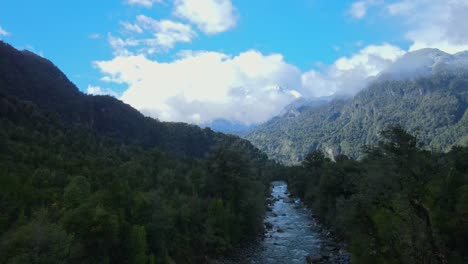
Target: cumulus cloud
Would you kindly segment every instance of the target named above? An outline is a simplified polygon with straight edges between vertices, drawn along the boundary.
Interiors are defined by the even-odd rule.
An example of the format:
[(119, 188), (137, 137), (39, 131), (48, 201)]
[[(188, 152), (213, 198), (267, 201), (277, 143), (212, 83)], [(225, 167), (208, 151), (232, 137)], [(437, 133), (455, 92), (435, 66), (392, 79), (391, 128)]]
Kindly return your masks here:
[(302, 88), (301, 90), (306, 97), (318, 97), (334, 95), (353, 95), (365, 87), (370, 80), (370, 77), (377, 75), (390, 66), (396, 60), (406, 53), (398, 47), (387, 44), (382, 45), (373, 45), (365, 47), (357, 53), (349, 57), (343, 57), (338, 59), (331, 66), (326, 66), (319, 70), (313, 70), (306, 72), (302, 75)]
[(202, 32), (209, 34), (214, 34), (226, 31), (232, 28), (236, 25), (238, 17), (236, 8), (232, 4), (231, 0), (174, 0), (175, 8), (174, 14), (178, 17), (185, 19), (196, 25)]
[(408, 29), (406, 37), (413, 42), (410, 51), (428, 47), (433, 48), (438, 48), (446, 52), (451, 53), (468, 50), (468, 15), (468, 1), (464, 0), (400, 0), (386, 5), (388, 14), (402, 19)]
[(107, 88), (103, 88), (99, 86), (88, 85), (87, 92), (87, 94), (94, 95), (109, 95), (117, 98), (118, 96), (118, 94), (114, 91), (111, 89)]
[(0, 37), (9, 36), (10, 34), (10, 33), (0, 26)]
[[(281, 54), (264, 54), (259, 51), (251, 50), (234, 55), (208, 51), (185, 51), (179, 52), (177, 59), (169, 62), (163, 62), (148, 58), (148, 54), (172, 49), (179, 42), (189, 42), (197, 35), (189, 25), (169, 20), (156, 20), (140, 14), (133, 23), (121, 22), (122, 32), (129, 37), (116, 37), (109, 34), (109, 41), (117, 56), (113, 60), (95, 62), (95, 66), (103, 73), (102, 81), (122, 84), (129, 86), (120, 98), (146, 114), (167, 121), (181, 121), (199, 124), (207, 123), (220, 118), (242, 123), (247, 125), (264, 122), (280, 112), (284, 107), (300, 96), (308, 98), (335, 95), (353, 95), (365, 87), (375, 76), (389, 68), (393, 63), (407, 52), (396, 46), (389, 44), (363, 46), (359, 41), (355, 45), (363, 48), (355, 54), (337, 59), (332, 65), (320, 65), (317, 69), (302, 72), (296, 67), (286, 62)], [(410, 51), (427, 47), (435, 47), (450, 53), (468, 49), (468, 2), (464, 0), (398, 0), (390, 2), (381, 0), (361, 0), (352, 4), (349, 14), (356, 19), (362, 19), (368, 14), (370, 8), (382, 8), (391, 17), (398, 17), (407, 30), (406, 36), (412, 43)], [(175, 9), (174, 15), (196, 25), (200, 30), (208, 34), (213, 34), (225, 31), (235, 26), (237, 19), (236, 11), (231, 1), (215, 0), (174, 0)], [(89, 94), (110, 94), (111, 90), (91, 86), (87, 88)]]
[(121, 37), (116, 37), (111, 34), (109, 34), (108, 40), (116, 55), (131, 55), (135, 53), (133, 52), (151, 54), (158, 52), (164, 52), (173, 48), (178, 43), (184, 43), (191, 42), (196, 35), (190, 25), (169, 20), (156, 20), (150, 17), (143, 15), (139, 15), (136, 19), (135, 23), (125, 22), (121, 22), (122, 28), (130, 37), (123, 38)]
[(313, 70), (303, 73), (296, 67), (286, 62), (281, 54), (264, 54), (255, 50), (250, 50), (234, 56), (218, 52), (200, 51), (188, 51), (180, 52), (178, 59), (165, 63), (150, 59), (143, 55), (133, 56), (119, 56), (111, 60), (95, 62), (96, 67), (102, 72), (104, 81), (128, 85), (128, 89), (123, 93), (121, 99), (148, 115), (167, 121), (181, 121), (200, 124), (205, 123), (221, 118), (246, 124), (261, 123), (276, 115), (287, 105), (299, 97), (316, 97), (332, 95), (351, 95), (364, 87), (368, 78), (379, 73), (404, 53), (401, 49), (387, 44), (377, 46), (368, 46), (353, 56), (340, 58), (333, 65), (325, 66), (319, 70)]
[(124, 92), (121, 99), (147, 114), (160, 119), (170, 121), (183, 121), (193, 123), (204, 123), (219, 118), (223, 118), (248, 124), (262, 122), (269, 118), (299, 95), (294, 89), (300, 89), (301, 83), (301, 72), (295, 67), (285, 62), (283, 57), (278, 54), (265, 55), (257, 51), (252, 50), (233, 56), (221, 53), (204, 51), (196, 52), (188, 51), (181, 53), (179, 59), (168, 63), (163, 63), (149, 59), (143, 55), (122, 57), (117, 57), (109, 61), (99, 61), (95, 63), (109, 81), (127, 84), (129, 88)]
[(152, 7), (154, 3), (160, 3), (163, 1), (161, 0), (127, 0), (127, 3), (130, 5), (137, 5), (142, 6), (148, 8)]
[(468, 0), (398, 0), (394, 1), (372, 0), (361, 0), (353, 3), (350, 8), (349, 13), (353, 18), (360, 19), (364, 18), (369, 12), (369, 8), (374, 7), (379, 7), (384, 8), (387, 14), (391, 17), (395, 17), (402, 22), (406, 32), (405, 37), (412, 42), (409, 51), (412, 51), (424, 48), (437, 48), (449, 53), (455, 53), (461, 51), (468, 50), (468, 15)]

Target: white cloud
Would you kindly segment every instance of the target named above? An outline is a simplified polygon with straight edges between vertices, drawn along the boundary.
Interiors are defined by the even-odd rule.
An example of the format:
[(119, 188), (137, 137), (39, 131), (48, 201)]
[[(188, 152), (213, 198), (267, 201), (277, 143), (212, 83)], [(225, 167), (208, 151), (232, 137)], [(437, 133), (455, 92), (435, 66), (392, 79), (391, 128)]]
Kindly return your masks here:
[(317, 97), (335, 95), (352, 95), (364, 88), (368, 83), (371, 77), (379, 74), (406, 52), (397, 47), (388, 44), (378, 45), (374, 45), (368, 46), (364, 48), (357, 53), (349, 57), (338, 58), (333, 65), (323, 67), (320, 71), (312, 70), (307, 72), (302, 75), (302, 91), (306, 97)]
[(404, 21), (405, 25), (408, 29), (406, 36), (413, 43), (410, 49), (411, 51), (423, 48), (438, 48), (449, 53), (454, 53), (459, 51), (468, 50), (468, 15), (468, 0), (399, 0), (386, 6), (389, 15), (398, 17)]
[(127, 0), (127, 3), (131, 5), (137, 5), (149, 8), (153, 6), (154, 3), (160, 3), (164, 0)]
[(182, 23), (176, 22), (169, 20), (161, 20), (159, 21), (143, 15), (137, 16), (137, 23), (143, 28), (149, 31), (154, 34), (154, 39), (147, 40), (149, 44), (153, 44), (155, 46), (160, 46), (164, 48), (172, 48), (176, 42), (191, 42), (192, 38), (196, 37), (196, 33), (192, 30), (190, 26)]
[(88, 35), (88, 38), (91, 39), (100, 39), (101, 37), (102, 36), (98, 33), (95, 33)]
[(367, 11), (367, 3), (364, 1), (359, 1), (352, 4), (350, 11), (349, 11), (351, 16), (358, 19), (362, 18), (366, 15)]
[(96, 86), (88, 85), (87, 92), (87, 94), (94, 95), (109, 95), (117, 98), (118, 96), (118, 94), (114, 91), (111, 89), (107, 88), (103, 88), (99, 86)]
[(232, 28), (236, 25), (238, 18), (237, 11), (230, 0), (174, 0), (175, 8), (174, 14), (181, 18), (186, 19), (197, 26), (202, 32), (209, 34), (214, 34), (226, 31)]
[(390, 14), (392, 15), (405, 14), (409, 14), (410, 11), (414, 8), (413, 6), (413, 2), (398, 2), (394, 3), (387, 5), (387, 9)]
[(0, 37), (2, 37), (9, 36), (10, 34), (10, 33), (0, 26)]
[(108, 40), (116, 55), (120, 56), (125, 55), (131, 55), (135, 53), (133, 52), (151, 54), (158, 52), (164, 52), (174, 48), (176, 43), (187, 43), (192, 41), (196, 34), (189, 25), (169, 20), (158, 20), (142, 15), (138, 15), (134, 24), (127, 22), (121, 22), (122, 28), (132, 36), (126, 38), (118, 37), (109, 34)]
[(362, 1), (357, 1), (353, 3), (352, 3), (351, 7), (348, 12), (352, 17), (356, 19), (360, 19), (364, 18), (367, 14), (369, 8), (375, 5), (383, 4), (383, 0), (360, 0)]
[(285, 62), (282, 56), (278, 54), (264, 55), (257, 51), (252, 50), (233, 56), (216, 52), (183, 52), (178, 60), (168, 63), (164, 63), (150, 60), (143, 55), (123, 57), (117, 57), (110, 61), (100, 61), (95, 64), (110, 81), (127, 84), (129, 87), (120, 98), (145, 113), (163, 120), (172, 121), (183, 121), (193, 123), (203, 123), (219, 118), (223, 118), (248, 124), (266, 121), (297, 97), (299, 92), (293, 89), (300, 89), (301, 83), (301, 73), (297, 68)]
[(124, 30), (128, 32), (143, 33), (143, 29), (137, 24), (133, 24), (129, 22), (122, 22), (120, 23)]
[(287, 63), (281, 54), (265, 55), (258, 51), (252, 50), (233, 56), (218, 52), (200, 51), (188, 51), (180, 52), (178, 59), (171, 62), (164, 63), (148, 59), (145, 55), (131, 56), (118, 56), (112, 60), (95, 62), (96, 67), (103, 73), (103, 81), (113, 82), (128, 85), (128, 89), (123, 93), (121, 99), (148, 115), (167, 121), (181, 121), (193, 123), (205, 123), (220, 118), (247, 124), (264, 122), (280, 112), (288, 104), (299, 97), (304, 96), (309, 98), (336, 94), (341, 95), (348, 95), (356, 93), (365, 86), (369, 77), (379, 73), (404, 53), (400, 48), (386, 44), (378, 46), (368, 46), (353, 56), (340, 58), (333, 65), (325, 66), (320, 70), (313, 70), (303, 73), (295, 66)]
[(114, 36), (110, 34), (108, 36), (108, 41), (110, 45), (114, 51), (114, 55), (119, 56), (128, 56), (133, 54), (129, 49), (134, 47), (139, 46), (139, 41), (131, 38), (124, 39), (117, 37)]

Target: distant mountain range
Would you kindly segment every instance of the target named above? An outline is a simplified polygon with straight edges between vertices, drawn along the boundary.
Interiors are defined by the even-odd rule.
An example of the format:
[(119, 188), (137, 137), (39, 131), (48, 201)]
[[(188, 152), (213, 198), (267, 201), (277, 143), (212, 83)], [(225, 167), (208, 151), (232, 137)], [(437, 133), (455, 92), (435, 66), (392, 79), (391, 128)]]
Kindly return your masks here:
[(228, 120), (224, 119), (217, 119), (213, 121), (199, 126), (203, 128), (210, 127), (213, 131), (225, 133), (234, 135), (243, 136), (256, 127), (258, 125), (252, 124), (253, 125), (248, 125), (238, 122)]
[[(203, 128), (210, 127), (213, 131), (245, 137), (247, 135), (256, 128), (259, 124), (251, 124), (249, 125), (238, 122), (228, 120), (224, 119), (216, 119), (216, 120), (201, 125), (199, 126)], [(284, 108), (279, 114), (279, 116), (297, 116), (303, 111), (309, 108), (323, 105), (331, 101), (334, 97), (327, 97), (311, 99), (307, 99), (303, 97), (300, 97)]]
[(444, 52), (437, 49), (431, 49), (427, 48), (408, 53), (399, 59), (376, 78), (382, 80), (388, 79), (391, 80), (398, 80), (417, 77), (427, 76), (440, 73), (449, 72), (465, 72), (468, 68), (468, 51), (460, 52), (453, 55)]
[(420, 141), (431, 149), (446, 150), (457, 144), (468, 144), (468, 51), (451, 55), (436, 49), (424, 49), (408, 53), (398, 60), (385, 71), (374, 78), (370, 85), (353, 98), (347, 99), (336, 99), (321, 105), (305, 105), (293, 110), (286, 110), (280, 115), (250, 131), (246, 138), (273, 158), (288, 163), (296, 163), (303, 159), (306, 154), (316, 149), (322, 149), (330, 156), (344, 154), (357, 158), (362, 154), (361, 150), (364, 145), (377, 143), (379, 136), (379, 132), (389, 125), (401, 125), (417, 135)]

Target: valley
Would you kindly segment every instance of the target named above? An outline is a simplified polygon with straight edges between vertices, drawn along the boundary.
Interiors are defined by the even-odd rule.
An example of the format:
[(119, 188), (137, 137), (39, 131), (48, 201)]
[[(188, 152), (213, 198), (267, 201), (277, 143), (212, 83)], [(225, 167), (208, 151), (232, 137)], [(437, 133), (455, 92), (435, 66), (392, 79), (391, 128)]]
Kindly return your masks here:
[(299, 199), (294, 199), (288, 191), (286, 182), (272, 182), (272, 194), (270, 200), (270, 211), (266, 213), (265, 222), (267, 231), (264, 238), (250, 256), (247, 256), (245, 262), (254, 264), (261, 263), (269, 264), (284, 263), (304, 263), (304, 261), (311, 263), (327, 263), (346, 264), (350, 263), (350, 257), (340, 245), (330, 237), (330, 233), (321, 227), (319, 223), (315, 219), (311, 217), (312, 213), (310, 210), (306, 209)]
[[(3, 61), (0, 65), (0, 175), (1, 235), (2, 263), (30, 262), (53, 263), (60, 259), (67, 263), (204, 263), (227, 256), (246, 246), (236, 257), (234, 263), (389, 263), (396, 259), (402, 263), (462, 263), (467, 258), (462, 248), (466, 245), (467, 169), (466, 127), (468, 80), (465, 73), (435, 75), (414, 80), (376, 82), (352, 99), (299, 103), (286, 109), (282, 115), (256, 128), (247, 136), (253, 143), (236, 136), (213, 132), (209, 129), (181, 123), (161, 122), (144, 116), (131, 107), (112, 97), (84, 95), (49, 61), (28, 52), (21, 52), (2, 42), (0, 49)], [(273, 144), (284, 144), (284, 137), (297, 139), (277, 148)], [(299, 135), (309, 135), (303, 138), (312, 143), (302, 144)], [(417, 138), (409, 132), (420, 127)], [(392, 120), (406, 126), (392, 126)], [(40, 91), (49, 93), (53, 98), (45, 97)], [(263, 148), (267, 155), (253, 145)]]
[[(273, 118), (250, 131), (245, 137), (270, 157), (287, 164), (297, 164), (309, 153), (317, 149), (324, 151), (330, 158), (343, 153), (353, 158), (360, 158), (364, 146), (378, 143), (380, 132), (389, 126), (400, 125), (417, 135), (420, 142), (430, 149), (436, 151), (448, 151), (454, 145), (467, 145), (468, 125), (468, 60), (465, 52), (449, 55), (433, 48), (409, 53), (391, 65), (388, 70), (372, 80), (367, 87), (351, 98), (337, 98), (323, 105), (305, 105)], [(412, 68), (398, 66), (403, 64), (412, 65)]]

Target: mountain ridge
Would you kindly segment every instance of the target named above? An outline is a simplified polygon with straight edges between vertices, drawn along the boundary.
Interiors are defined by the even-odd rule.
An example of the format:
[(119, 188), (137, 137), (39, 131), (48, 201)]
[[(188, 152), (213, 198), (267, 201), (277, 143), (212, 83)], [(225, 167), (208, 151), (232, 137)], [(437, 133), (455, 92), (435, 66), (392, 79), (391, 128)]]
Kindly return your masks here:
[[(389, 70), (371, 82), (369, 86), (350, 99), (336, 99), (325, 105), (304, 109), (298, 116), (278, 116), (259, 126), (246, 136), (251, 142), (265, 152), (272, 158), (287, 163), (296, 163), (300, 161), (310, 152), (316, 149), (321, 149), (331, 157), (340, 154), (345, 154), (355, 158), (360, 158), (363, 145), (377, 143), (380, 131), (391, 125), (401, 125), (413, 132), (418, 132), (420, 141), (434, 150), (445, 151), (455, 144), (465, 144), (468, 140), (468, 63), (465, 68), (465, 53), (460, 53), (448, 57), (462, 57), (462, 60), (450, 60), (450, 63), (443, 63), (427, 72), (403, 78), (389, 78)], [(424, 53), (446, 55), (435, 50), (425, 50), (416, 54)], [(410, 53), (397, 62), (396, 65), (414, 55)], [(418, 64), (417, 70), (420, 66), (428, 64)]]
[(138, 144), (149, 148), (157, 147), (163, 151), (173, 153), (180, 156), (203, 157), (218, 144), (239, 145), (253, 156), (264, 156), (252, 144), (238, 137), (215, 132), (207, 128), (202, 129), (194, 125), (179, 123), (162, 122), (143, 115), (139, 111), (111, 96), (96, 96), (83, 94), (52, 62), (29, 51), (19, 51), (7, 43), (0, 41), (0, 93), (15, 97), (21, 100), (32, 102), (45, 111), (54, 113), (62, 120), (69, 124), (79, 124), (90, 128), (101, 135), (110, 137), (123, 143)]

